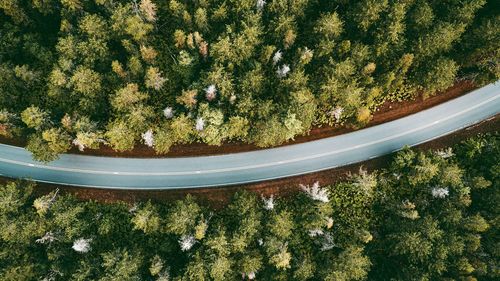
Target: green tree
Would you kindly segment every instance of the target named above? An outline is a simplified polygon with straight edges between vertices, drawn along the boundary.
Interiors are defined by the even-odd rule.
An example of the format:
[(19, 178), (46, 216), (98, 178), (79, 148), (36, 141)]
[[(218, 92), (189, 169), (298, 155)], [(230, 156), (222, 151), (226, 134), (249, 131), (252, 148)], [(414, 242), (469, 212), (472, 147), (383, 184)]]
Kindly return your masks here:
[(161, 77), (161, 73), (158, 68), (154, 67), (149, 67), (146, 73), (145, 82), (146, 87), (151, 88), (155, 90), (160, 90), (163, 86), (166, 81), (166, 78)]
[(42, 136), (43, 140), (47, 142), (48, 148), (56, 154), (60, 154), (66, 152), (70, 147), (70, 137), (65, 131), (61, 129), (52, 128), (42, 132)]
[(116, 94), (111, 101), (111, 103), (116, 110), (121, 111), (130, 111), (133, 106), (147, 99), (147, 94), (140, 92), (137, 84), (130, 83), (132, 84), (128, 84), (123, 88), (119, 89)]
[(294, 223), (290, 212), (285, 211), (281, 211), (281, 212), (271, 215), (267, 227), (272, 235), (281, 239), (286, 239), (290, 237), (294, 229)]
[(338, 39), (343, 31), (344, 25), (338, 14), (335, 11), (334, 13), (324, 14), (322, 15), (316, 24), (315, 28), (315, 32), (322, 38), (318, 45), (319, 52), (319, 56), (322, 56), (330, 54), (335, 46), (335, 40)]
[(144, 205), (144, 206), (137, 210), (132, 219), (132, 222), (134, 226), (134, 229), (142, 230), (145, 233), (154, 233), (160, 230), (161, 221), (158, 212), (154, 206), (149, 202)]
[(79, 67), (74, 73), (72, 77), (70, 78), (70, 82), (76, 92), (84, 95), (89, 97), (93, 97), (98, 94), (101, 89), (101, 78), (99, 74), (92, 70), (83, 67)]
[(108, 130), (105, 135), (113, 148), (118, 151), (123, 151), (130, 150), (135, 146), (136, 137), (133, 130), (123, 121), (118, 120), (108, 125)]
[(191, 137), (194, 133), (193, 123), (187, 116), (183, 115), (180, 116), (176, 117), (172, 120), (172, 121), (170, 125), (173, 140), (178, 143), (188, 143), (191, 139)]
[(353, 11), (353, 15), (356, 22), (358, 28), (366, 32), (370, 27), (373, 24), (380, 18), (380, 14), (387, 8), (389, 1), (385, 0), (365, 0), (358, 3)]
[(38, 130), (45, 126), (46, 125), (48, 121), (49, 115), (48, 113), (35, 106), (33, 106), (26, 108), (21, 114), (21, 118), (24, 123), (30, 128), (32, 128)]
[(424, 30), (430, 27), (435, 17), (433, 9), (429, 4), (429, 2), (424, 0), (425, 1), (418, 1), (409, 15), (409, 19), (411, 23), (409, 27), (413, 27), (416, 31), (420, 30)]
[(350, 247), (345, 249), (327, 270), (329, 271), (327, 277), (326, 275), (325, 280), (362, 280), (366, 279), (371, 263), (368, 257), (363, 254), (363, 249), (356, 247)]
[(175, 204), (168, 216), (165, 219), (165, 228), (167, 232), (181, 236), (186, 235), (192, 232), (198, 223), (198, 218), (202, 211), (200, 207), (194, 200), (191, 196), (187, 196), (184, 200), (178, 200)]
[(37, 134), (32, 134), (28, 139), (27, 146), (26, 144), (26, 149), (32, 153), (33, 159), (43, 162), (49, 162), (57, 159), (58, 158), (58, 154), (50, 148), (48, 143), (41, 136)]
[(102, 265), (104, 270), (104, 274), (99, 280), (105, 281), (112, 280), (125, 280), (129, 281), (136, 280), (140, 280), (140, 276), (139, 271), (141, 265), (141, 261), (138, 255), (131, 254), (126, 250), (122, 250), (118, 249), (112, 252), (102, 253)]
[(453, 85), (456, 76), (459, 68), (457, 64), (452, 60), (444, 58), (439, 58), (431, 67), (430, 69), (426, 69), (425, 74), (423, 72), (422, 75), (421, 86), (428, 95), (433, 93), (437, 91), (441, 91)]
[(456, 25), (449, 23), (444, 22), (440, 22), (426, 35), (420, 38), (416, 48), (418, 55), (426, 58), (440, 53), (441, 52), (450, 50), (452, 48), (452, 44), (457, 41), (465, 30), (464, 25)]

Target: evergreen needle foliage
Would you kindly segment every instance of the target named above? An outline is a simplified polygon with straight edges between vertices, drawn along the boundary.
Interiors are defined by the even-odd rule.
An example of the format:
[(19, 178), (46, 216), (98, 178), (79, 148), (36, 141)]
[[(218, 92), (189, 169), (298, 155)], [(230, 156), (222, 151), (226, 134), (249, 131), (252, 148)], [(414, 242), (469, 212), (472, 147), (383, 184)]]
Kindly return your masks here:
[(79, 201), (72, 197), (55, 192), (36, 198), (32, 193), (34, 184), (26, 182), (10, 182), (0, 186), (0, 280), (223, 280), (499, 280), (499, 223), (500, 135), (478, 136), (456, 146), (452, 150), (420, 152), (405, 148), (395, 156), (389, 168), (370, 173), (362, 170), (345, 181), (331, 186), (307, 185), (296, 195), (286, 198), (275, 196), (263, 197), (247, 192), (237, 193), (226, 207), (215, 210), (202, 206), (191, 196), (173, 203), (143, 202), (130, 206), (123, 203), (104, 204), (91, 201)]
[(159, 153), (167, 153), (172, 145), (199, 141), (214, 145), (237, 140), (263, 147), (278, 145), (308, 132), (312, 126), (321, 124), (362, 126), (370, 121), (373, 113), (383, 101), (408, 100), (423, 92), (427, 96), (443, 90), (462, 79), (474, 80), (478, 86), (499, 79), (500, 18), (497, 0), (440, 1), (434, 0), (237, 0), (88, 0), (0, 0), (0, 136), (26, 139), (35, 159), (49, 162), (73, 146), (83, 150), (106, 144), (118, 151), (132, 150), (137, 143), (145, 143)]

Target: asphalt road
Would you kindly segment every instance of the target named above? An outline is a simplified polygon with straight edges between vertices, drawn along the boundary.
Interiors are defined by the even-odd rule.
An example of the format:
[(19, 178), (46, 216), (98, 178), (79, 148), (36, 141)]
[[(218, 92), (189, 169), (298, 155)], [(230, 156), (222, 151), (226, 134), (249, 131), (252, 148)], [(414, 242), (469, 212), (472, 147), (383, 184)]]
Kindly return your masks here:
[(257, 151), (213, 156), (174, 158), (141, 159), (137, 158), (119, 158), (88, 156), (66, 154), (56, 161), (46, 164), (33, 161), (29, 152), (21, 148), (0, 144), (0, 175), (16, 178), (27, 178), (43, 182), (80, 186), (119, 189), (164, 189), (210, 187), (248, 183), (292, 176), (333, 168), (366, 160), (398, 150), (406, 145), (413, 146), (466, 127), (500, 113), (500, 80), (495, 84), (491, 84), (468, 94), (424, 111), (390, 122), (351, 133), (310, 142)]

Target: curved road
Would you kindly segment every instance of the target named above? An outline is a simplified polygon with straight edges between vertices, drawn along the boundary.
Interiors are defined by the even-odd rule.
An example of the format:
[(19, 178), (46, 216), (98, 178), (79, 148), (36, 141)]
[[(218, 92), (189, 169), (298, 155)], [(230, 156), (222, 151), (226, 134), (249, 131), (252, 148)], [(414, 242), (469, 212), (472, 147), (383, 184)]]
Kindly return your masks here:
[(413, 146), (466, 127), (500, 113), (500, 81), (497, 82), (450, 101), (421, 112), (387, 123), (342, 135), (305, 143), (264, 150), (215, 156), (147, 159), (98, 157), (66, 154), (56, 161), (46, 164), (33, 161), (29, 152), (22, 148), (0, 144), (0, 174), (8, 177), (23, 178), (30, 178), (36, 181), (78, 186), (121, 189), (166, 189), (221, 186), (247, 183), (292, 176), (333, 168), (369, 159), (398, 150), (405, 145)]

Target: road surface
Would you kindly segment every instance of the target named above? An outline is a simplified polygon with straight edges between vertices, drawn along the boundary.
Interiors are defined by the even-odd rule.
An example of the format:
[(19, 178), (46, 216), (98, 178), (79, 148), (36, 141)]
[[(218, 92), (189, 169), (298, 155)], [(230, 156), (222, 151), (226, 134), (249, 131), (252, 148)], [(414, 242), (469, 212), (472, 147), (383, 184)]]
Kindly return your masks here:
[(0, 175), (16, 178), (27, 178), (42, 182), (79, 186), (118, 189), (168, 189), (223, 186), (248, 183), (299, 175), (342, 166), (366, 160), (398, 150), (406, 145), (413, 146), (453, 132), (476, 123), (500, 113), (500, 80), (495, 84), (491, 84), (448, 102), (403, 118), (376, 126), (342, 135), (304, 143), (263, 150), (214, 156), (146, 159), (101, 157), (65, 154), (59, 160), (46, 164), (33, 161), (29, 152), (22, 148), (0, 144)]

